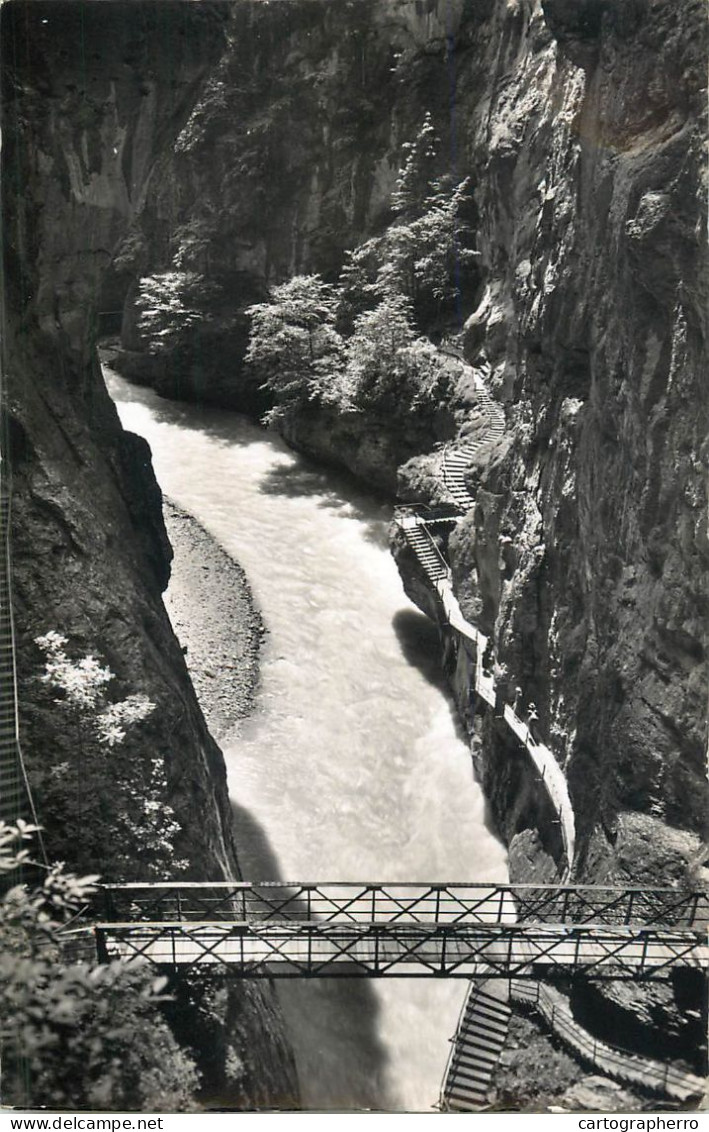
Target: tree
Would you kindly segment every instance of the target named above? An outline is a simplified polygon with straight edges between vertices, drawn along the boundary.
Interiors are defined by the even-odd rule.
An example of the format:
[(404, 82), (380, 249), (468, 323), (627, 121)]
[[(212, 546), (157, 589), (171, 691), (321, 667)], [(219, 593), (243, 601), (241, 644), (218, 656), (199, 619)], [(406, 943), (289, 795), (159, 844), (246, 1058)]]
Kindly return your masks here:
[(339, 294), (334, 286), (325, 282), (317, 275), (296, 277), (272, 289), (269, 302), (254, 305), (247, 310), (252, 320), (251, 336), (245, 361), (263, 377), (263, 387), (275, 394), (277, 405), (275, 412), (268, 415), (271, 422), (312, 401), (325, 404), (338, 402), (341, 395), (339, 383), (343, 365), (343, 343), (335, 325)]
[(402, 149), (405, 155), (405, 159), (399, 171), (395, 188), (392, 194), (392, 207), (402, 219), (411, 219), (420, 214), (429, 185), (435, 175), (435, 168), (440, 146), (440, 140), (433, 125), (431, 114), (427, 111), (421, 126), (413, 141), (404, 143)]
[(187, 271), (169, 271), (141, 278), (137, 306), (139, 310), (139, 328), (151, 354), (164, 357), (185, 347), (195, 332), (208, 324), (213, 319), (209, 308), (215, 302), (218, 292), (214, 284), (198, 273)]
[(445, 374), (436, 350), (428, 340), (416, 335), (413, 325), (410, 299), (390, 289), (375, 307), (359, 315), (355, 322), (354, 331), (347, 343), (346, 381), (353, 403), (361, 408), (373, 408), (380, 412), (408, 413), (429, 404), (431, 400), (441, 395)]
[[(193, 1062), (175, 1041), (160, 1013), (166, 979), (156, 979), (149, 966), (117, 961), (99, 967), (91, 957), (91, 936), (83, 938), (89, 948), (83, 961), (69, 959), (62, 928), (90, 899), (97, 877), (75, 877), (56, 864), (34, 889), (14, 885), (0, 900), (0, 1049), (2, 1057), (2, 1101), (7, 1104), (113, 1111), (138, 1110), (178, 1111), (190, 1108), (199, 1079)], [(20, 822), (12, 827), (0, 822), (0, 874), (8, 875), (31, 858), (27, 845), (37, 828)]]
[(396, 218), (381, 236), (373, 237), (348, 254), (340, 278), (342, 298), (340, 316), (341, 324), (350, 330), (357, 315), (390, 292), (398, 292), (411, 300), (418, 315), (426, 318), (459, 295), (461, 273), (476, 257), (476, 253), (464, 244), (469, 228), (460, 215), (469, 197), (469, 180), (457, 183), (448, 175), (435, 177), (439, 142), (428, 113), (414, 141), (403, 146), (406, 155), (391, 198)]
[(395, 224), (387, 233), (387, 261), (385, 270), (388, 276), (401, 290), (415, 301), (434, 300), (433, 305), (439, 307), (459, 295), (459, 273), (476, 258), (476, 253), (464, 246), (463, 239), (468, 227), (460, 220), (460, 211), (467, 195), (469, 182), (465, 180), (456, 185), (449, 176), (432, 181), (420, 215), (407, 224)]

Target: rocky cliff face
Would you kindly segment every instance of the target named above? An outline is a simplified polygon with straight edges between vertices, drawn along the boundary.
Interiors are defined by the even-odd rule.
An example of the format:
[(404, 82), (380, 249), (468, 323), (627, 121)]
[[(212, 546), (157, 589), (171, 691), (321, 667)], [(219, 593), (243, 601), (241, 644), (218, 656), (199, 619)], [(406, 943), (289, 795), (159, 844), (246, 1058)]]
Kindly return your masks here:
[[(486, 279), (479, 305), (465, 323), (468, 360), (492, 365), (491, 389), (507, 410), (507, 435), (486, 465), (471, 472), (477, 502), (451, 539), (449, 550), (462, 607), (492, 637), (502, 672), (540, 712), (542, 734), (566, 771), (578, 828), (575, 874), (580, 880), (672, 884), (698, 879), (706, 808), (706, 502), (701, 463), (706, 444), (707, 406), (701, 375), (706, 330), (702, 61), (706, 56), (706, 16), (695, 3), (545, 3), (499, 5), (485, 23), (477, 48), (458, 60), (457, 87), (466, 101), (458, 116), (481, 218), (479, 242)], [(552, 874), (542, 827), (502, 728), (486, 718), (479, 738), (485, 782), (510, 845), (512, 876), (529, 879)], [(657, 992), (646, 1000), (617, 989), (613, 1016), (627, 1035), (641, 1016), (647, 1030), (639, 1043), (660, 1050), (667, 1034), (690, 1030), (664, 1011), (669, 997)], [(403, 473), (406, 493), (422, 486), (418, 468)]]
[[(171, 553), (163, 525), (160, 496), (146, 443), (122, 430), (102, 381), (95, 350), (96, 308), (103, 274), (144, 195), (159, 151), (182, 127), (201, 80), (222, 49), (224, 12), (214, 5), (39, 2), (3, 5), (3, 185), (4, 295), (3, 388), (13, 486), (12, 534), (22, 730), (39, 812), (50, 852), (60, 846), (72, 867), (83, 868), (82, 826), (110, 810), (111, 771), (106, 769), (105, 798), (86, 797), (79, 782), (75, 808), (62, 815), (42, 803), (51, 793), (51, 778), (77, 758), (77, 737), (39, 678), (44, 660), (33, 639), (53, 628), (68, 637), (74, 659), (93, 653), (113, 670), (120, 694), (145, 693), (157, 707), (129, 746), (135, 792), (139, 794), (157, 764), (177, 823), (173, 849), (191, 878), (201, 879), (233, 877), (237, 866), (222, 756), (206, 729), (160, 596), (168, 580)], [(297, 1093), (290, 1056), (279, 1036), (277, 1013), (267, 993), (228, 991), (211, 1001), (197, 993), (187, 1026), (184, 1011), (177, 1029), (189, 1044), (193, 1028), (209, 1025), (217, 1053), (205, 1062), (205, 1087), (235, 1105), (292, 1103)], [(135, 877), (154, 863), (139, 841), (119, 846)], [(104, 829), (105, 867), (112, 870), (116, 833), (108, 821)]]
[[(490, 106), (472, 119), (467, 139), (483, 224), (479, 236), (487, 277), (484, 296), (466, 327), (470, 360), (485, 356), (493, 368), (492, 389), (508, 410), (508, 443), (481, 476), (477, 505), (453, 543), (453, 564), (472, 559), (488, 624), (495, 634), (498, 657), (540, 712), (543, 730), (566, 768), (577, 816), (580, 877), (632, 876), (672, 882), (697, 850), (704, 813), (705, 625), (706, 516), (699, 462), (706, 435), (706, 402), (699, 379), (705, 340), (705, 261), (701, 219), (704, 176), (701, 61), (705, 56), (705, 22), (699, 4), (572, 4), (548, 0), (538, 9), (517, 5), (515, 21), (498, 12), (491, 28), (499, 77), (490, 91)], [(472, 86), (487, 56), (458, 75)]]
[[(540, 713), (540, 732), (567, 773), (578, 831), (577, 879), (681, 884), (699, 868), (705, 800), (707, 514), (702, 462), (706, 455), (707, 401), (702, 385), (706, 310), (704, 108), (705, 13), (699, 0), (515, 0), (499, 2), (363, 0), (358, 3), (236, 4), (229, 49), (135, 221), (135, 233), (119, 259), (128, 307), (124, 345), (136, 348), (132, 299), (139, 273), (176, 265), (222, 276), (238, 307), (273, 281), (302, 270), (335, 273), (343, 250), (385, 224), (401, 146), (430, 110), (456, 176), (471, 176), (480, 274), (462, 304), (467, 359), (489, 367), (491, 392), (506, 409), (506, 437), (470, 474), (477, 501), (448, 546), (462, 608), (492, 637), (501, 672)], [(517, 773), (504, 731), (486, 718), (476, 739), (483, 775), (509, 845), (515, 879), (548, 878), (556, 872), (541, 813)], [(214, 367), (187, 365), (179, 389), (168, 379), (164, 388), (249, 409), (251, 394), (239, 383), (238, 351)], [(382, 484), (377, 457), (357, 461), (362, 436), (340, 444), (345, 421), (301, 421), (291, 439)], [(401, 469), (399, 490), (408, 500), (440, 499), (424, 459)], [(418, 442), (420, 452), (474, 423), (475, 405), (458, 390), (440, 434)], [(659, 1001), (647, 1006), (645, 1021), (660, 1033), (669, 1016)], [(618, 992), (616, 1007), (625, 1021), (633, 1011)]]
[[(403, 143), (414, 137), (428, 108), (434, 113), (441, 140), (441, 172), (448, 170), (452, 140), (448, 109), (453, 69), (447, 36), (461, 26), (463, 4), (392, 3), (381, 0), (338, 0), (328, 3), (295, 0), (276, 9), (251, 0), (233, 5), (228, 32), (229, 46), (171, 153), (167, 154), (131, 232), (115, 258), (109, 285), (125, 295), (121, 351), (111, 364), (135, 380), (146, 380), (167, 396), (206, 401), (260, 415), (270, 404), (242, 363), (249, 334), (243, 308), (265, 296), (267, 287), (299, 273), (320, 272), (328, 279), (337, 278), (345, 249), (382, 230), (391, 217), (390, 195), (399, 169)], [(303, 414), (288, 424), (288, 442), (322, 460), (342, 464), (384, 493), (394, 493), (398, 466), (454, 433), (449, 405), (440, 404), (423, 427), (412, 419)], [(170, 269), (200, 272), (219, 285), (223, 299), (214, 305), (212, 321), (166, 364), (142, 352), (135, 302), (140, 274)], [(480, 18), (476, 10), (470, 17), (472, 28)]]
[[(692, 857), (702, 819), (706, 536), (700, 461), (707, 419), (699, 375), (705, 316), (701, 197), (703, 181), (701, 72), (707, 29), (697, 0), (512, 0), (508, 3), (345, 1), (336, 4), (234, 5), (226, 51), (138, 215), (131, 246), (143, 249), (132, 271), (181, 266), (229, 280), (235, 305), (275, 281), (304, 270), (335, 274), (345, 249), (385, 224), (401, 148), (430, 109), (443, 144), (442, 165), (472, 179), (480, 273), (463, 299), (467, 359), (491, 365), (491, 389), (507, 411), (507, 436), (493, 457), (475, 471), (479, 502), (450, 545), (460, 595), (494, 636), (499, 659), (540, 712), (543, 731), (568, 769), (580, 830), (579, 876), (603, 876), (656, 844), (651, 870), (673, 878), (682, 867), (671, 851), (661, 868), (664, 823), (687, 832), (686, 853)], [(390, 490), (395, 464), (473, 426), (475, 407), (466, 391), (452, 389), (449, 403), (428, 436), (388, 437), (386, 423), (305, 416), (291, 427), (290, 440)], [(205, 361), (163, 389), (249, 408), (236, 350), (229, 355), (231, 375)], [(404, 498), (436, 497), (425, 466), (415, 463), (399, 477)], [(125, 337), (135, 346), (131, 290)]]

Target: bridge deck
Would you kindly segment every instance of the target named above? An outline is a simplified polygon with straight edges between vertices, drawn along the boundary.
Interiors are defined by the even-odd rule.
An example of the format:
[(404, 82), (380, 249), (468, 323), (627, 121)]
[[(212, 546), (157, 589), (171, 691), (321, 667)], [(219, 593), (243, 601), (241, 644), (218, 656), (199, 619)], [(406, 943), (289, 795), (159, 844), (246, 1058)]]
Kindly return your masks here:
[(498, 924), (461, 924), (445, 927), (435, 924), (365, 924), (326, 922), (180, 922), (94, 924), (99, 952), (106, 958), (145, 958), (160, 966), (216, 971), (242, 978), (305, 976), (424, 977), (538, 977), (546, 970), (592, 973), (598, 977), (632, 979), (666, 978), (669, 966), (707, 968), (709, 951), (703, 940), (690, 930), (655, 929), (631, 927)]

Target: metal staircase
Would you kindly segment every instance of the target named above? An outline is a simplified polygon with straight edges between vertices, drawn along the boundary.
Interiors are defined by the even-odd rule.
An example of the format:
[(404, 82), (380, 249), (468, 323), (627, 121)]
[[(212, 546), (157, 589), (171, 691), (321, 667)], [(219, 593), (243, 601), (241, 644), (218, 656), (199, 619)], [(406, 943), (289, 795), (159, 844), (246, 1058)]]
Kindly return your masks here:
[(431, 535), (425, 522), (416, 516), (403, 516), (398, 522), (408, 542), (427, 575), (433, 583), (449, 577), (450, 571), (446, 562)]
[(511, 1010), (508, 1004), (506, 984), (490, 980), (482, 980), (471, 984), (453, 1042), (453, 1047), (442, 1089), (440, 1106), (444, 1111), (457, 1112), (478, 1111), (488, 1106), (492, 1078), (506, 1040)]
[(702, 1095), (705, 1087), (705, 1080), (669, 1063), (663, 1063), (610, 1045), (594, 1038), (576, 1021), (565, 997), (555, 989), (534, 981), (514, 979), (510, 981), (510, 1000), (524, 1004), (539, 1014), (553, 1034), (559, 1038), (565, 1046), (584, 1061), (612, 1079), (634, 1084), (661, 1095), (669, 1096), (684, 1103)]
[(486, 419), (486, 430), (481, 437), (455, 448), (447, 447), (444, 452), (442, 460), (442, 477), (446, 488), (452, 500), (461, 511), (466, 512), (474, 505), (475, 499), (466, 486), (466, 474), (472, 462), (482, 448), (495, 444), (505, 432), (505, 420), (504, 411), (500, 405), (493, 401), (481, 376), (470, 367), (465, 366), (473, 376), (480, 407)]

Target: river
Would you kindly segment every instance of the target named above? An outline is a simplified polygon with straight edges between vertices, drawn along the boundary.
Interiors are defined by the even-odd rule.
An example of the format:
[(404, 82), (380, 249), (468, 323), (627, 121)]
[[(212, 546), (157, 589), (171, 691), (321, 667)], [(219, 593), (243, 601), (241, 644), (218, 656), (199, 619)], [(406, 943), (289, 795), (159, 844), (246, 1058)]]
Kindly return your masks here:
[[(105, 370), (107, 383), (126, 427), (149, 440), (157, 477), (165, 494), (191, 513), (245, 569), (268, 630), (256, 711), (221, 742), (227, 765), (242, 866), (249, 879), (389, 881), (506, 881), (505, 849), (486, 827), (484, 798), (473, 778), (470, 755), (435, 664), (435, 630), (406, 598), (386, 541), (391, 508), (287, 449), (279, 439), (237, 414), (170, 402)], [(399, 1111), (425, 1111), (435, 1105), (467, 983), (462, 979), (318, 980), (276, 984), (294, 1045), (305, 1106), (310, 1109), (372, 1108)]]

